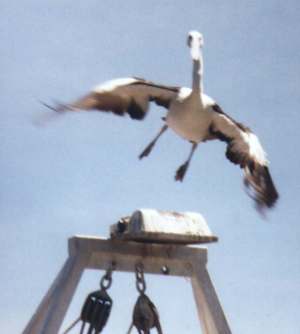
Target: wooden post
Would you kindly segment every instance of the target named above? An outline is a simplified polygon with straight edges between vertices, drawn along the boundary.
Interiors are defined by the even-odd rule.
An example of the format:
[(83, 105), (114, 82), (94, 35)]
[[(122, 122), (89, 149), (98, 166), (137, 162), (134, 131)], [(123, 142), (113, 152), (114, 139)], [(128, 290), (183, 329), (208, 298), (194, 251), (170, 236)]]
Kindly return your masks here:
[(231, 332), (214, 288), (206, 268), (198, 266), (194, 268), (194, 273), (192, 277), (192, 284), (194, 295), (195, 300), (197, 305), (198, 315), (203, 333), (208, 334), (230, 334)]
[[(116, 271), (134, 272), (137, 263), (142, 263), (145, 273), (178, 276), (191, 277), (193, 289), (203, 334), (230, 334), (231, 332), (206, 269), (207, 257), (207, 248), (163, 244), (143, 243), (106, 239), (96, 237), (76, 236), (69, 240), (69, 257), (65, 264), (24, 331), (23, 334), (54, 334), (58, 332), (84, 269), (93, 269), (106, 270), (114, 262)], [(169, 269), (165, 272), (163, 268)]]
[(69, 256), (60, 272), (55, 280), (30, 321), (24, 331), (23, 334), (49, 334), (58, 333), (60, 327), (75, 291), (86, 263), (86, 257), (79, 254)]

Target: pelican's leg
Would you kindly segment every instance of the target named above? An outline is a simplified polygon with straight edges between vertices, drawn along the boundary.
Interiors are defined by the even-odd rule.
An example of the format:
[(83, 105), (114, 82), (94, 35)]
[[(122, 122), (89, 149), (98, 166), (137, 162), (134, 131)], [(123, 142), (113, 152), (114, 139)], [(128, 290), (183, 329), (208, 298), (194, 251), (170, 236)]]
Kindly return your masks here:
[(161, 129), (157, 135), (148, 145), (139, 156), (139, 159), (141, 159), (149, 155), (154, 146), (156, 142), (163, 133), (168, 129), (168, 125), (164, 125)]
[(193, 142), (192, 144), (192, 148), (188, 158), (185, 163), (180, 166), (177, 170), (176, 172), (175, 179), (177, 181), (183, 181), (184, 177), (189, 166), (189, 164), (194, 153), (198, 145), (198, 144)]

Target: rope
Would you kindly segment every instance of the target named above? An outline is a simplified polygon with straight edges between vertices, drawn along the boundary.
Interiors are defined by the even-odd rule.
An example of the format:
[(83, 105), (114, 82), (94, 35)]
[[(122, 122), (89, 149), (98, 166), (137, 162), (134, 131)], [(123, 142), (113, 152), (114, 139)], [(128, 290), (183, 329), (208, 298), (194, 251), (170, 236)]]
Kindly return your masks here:
[(132, 322), (126, 334), (130, 334), (133, 328), (133, 322)]
[(78, 323), (79, 323), (81, 319), (79, 316), (64, 332), (61, 334), (66, 334), (70, 332), (77, 324)]

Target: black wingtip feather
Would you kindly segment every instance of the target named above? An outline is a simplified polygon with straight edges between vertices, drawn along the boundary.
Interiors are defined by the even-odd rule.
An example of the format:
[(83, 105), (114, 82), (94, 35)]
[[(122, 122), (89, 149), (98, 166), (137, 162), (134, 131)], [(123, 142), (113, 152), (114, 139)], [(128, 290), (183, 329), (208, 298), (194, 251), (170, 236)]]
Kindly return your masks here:
[(244, 169), (245, 173), (245, 177), (244, 182), (247, 188), (251, 188), (254, 193), (253, 195), (249, 195), (255, 200), (258, 210), (261, 211), (267, 208), (272, 208), (276, 203), (279, 197), (279, 195), (277, 191), (269, 171), (268, 167), (256, 164), (251, 169), (247, 167)]

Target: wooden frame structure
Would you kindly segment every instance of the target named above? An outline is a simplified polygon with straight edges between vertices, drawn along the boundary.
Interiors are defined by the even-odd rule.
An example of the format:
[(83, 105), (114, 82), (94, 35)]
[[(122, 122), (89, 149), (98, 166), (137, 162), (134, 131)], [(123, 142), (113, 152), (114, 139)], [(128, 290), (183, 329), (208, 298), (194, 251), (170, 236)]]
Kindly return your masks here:
[(190, 277), (203, 334), (231, 334), (231, 332), (206, 267), (207, 261), (207, 249), (203, 248), (178, 245), (142, 243), (116, 240), (85, 236), (76, 236), (69, 239), (69, 257), (23, 332), (23, 334), (53, 334), (58, 333), (66, 313), (84, 269), (93, 269), (106, 270), (113, 262), (115, 266), (114, 271), (134, 272), (137, 263), (143, 263), (144, 273)]

